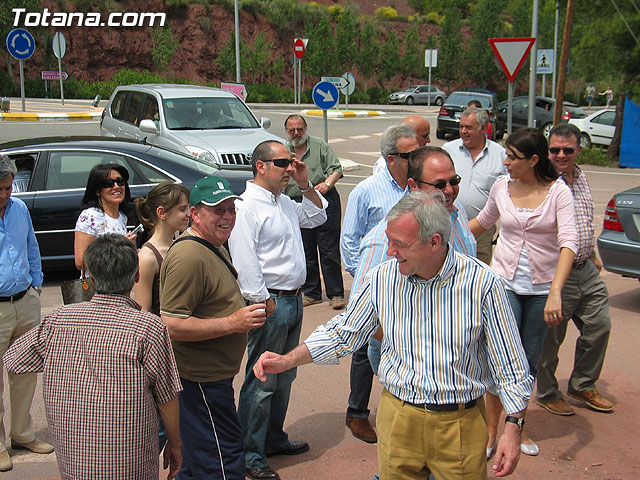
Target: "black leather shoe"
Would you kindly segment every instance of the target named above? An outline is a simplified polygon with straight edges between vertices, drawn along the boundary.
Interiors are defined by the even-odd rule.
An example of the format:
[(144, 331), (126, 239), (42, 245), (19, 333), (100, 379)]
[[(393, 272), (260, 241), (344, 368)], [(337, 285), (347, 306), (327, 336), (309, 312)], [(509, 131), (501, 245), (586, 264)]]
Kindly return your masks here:
[(266, 456), (270, 457), (278, 455), (295, 455), (303, 453), (309, 450), (309, 446), (308, 443), (300, 441), (290, 441), (288, 446), (284, 448), (266, 452)]
[(246, 469), (246, 476), (254, 480), (280, 480), (280, 477), (277, 472), (276, 472), (268, 466), (261, 467), (256, 469)]

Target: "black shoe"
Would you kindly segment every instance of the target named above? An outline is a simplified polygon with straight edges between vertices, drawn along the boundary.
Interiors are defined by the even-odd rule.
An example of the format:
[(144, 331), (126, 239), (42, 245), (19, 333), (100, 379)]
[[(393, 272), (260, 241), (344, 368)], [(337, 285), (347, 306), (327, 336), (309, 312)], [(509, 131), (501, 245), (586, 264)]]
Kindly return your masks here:
[(297, 455), (305, 452), (309, 450), (309, 446), (308, 443), (299, 441), (290, 441), (288, 446), (283, 448), (270, 451), (266, 451), (266, 456), (270, 457), (278, 455)]
[(280, 480), (280, 477), (277, 472), (276, 472), (268, 466), (261, 467), (256, 469), (246, 469), (246, 476), (254, 480)]

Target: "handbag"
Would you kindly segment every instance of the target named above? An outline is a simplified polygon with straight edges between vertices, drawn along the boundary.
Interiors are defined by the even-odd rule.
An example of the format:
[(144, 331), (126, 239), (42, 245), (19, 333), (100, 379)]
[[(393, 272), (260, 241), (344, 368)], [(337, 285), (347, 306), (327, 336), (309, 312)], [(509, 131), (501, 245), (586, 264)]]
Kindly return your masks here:
[(61, 291), (64, 305), (89, 301), (95, 293), (94, 285), (90, 282), (88, 278), (83, 275), (81, 278), (62, 282), (61, 287)]

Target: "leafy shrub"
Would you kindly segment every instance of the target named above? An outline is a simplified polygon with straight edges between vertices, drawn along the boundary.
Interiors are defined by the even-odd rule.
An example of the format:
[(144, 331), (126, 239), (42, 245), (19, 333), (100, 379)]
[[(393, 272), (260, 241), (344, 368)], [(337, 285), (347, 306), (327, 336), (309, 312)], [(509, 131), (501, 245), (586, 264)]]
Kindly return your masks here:
[(382, 20), (396, 20), (398, 16), (397, 11), (393, 7), (389, 7), (385, 6), (386, 7), (380, 7), (375, 10), (375, 17)]
[(253, 103), (290, 103), (293, 99), (293, 93), (292, 89), (282, 88), (275, 84), (268, 82), (257, 84), (250, 84), (246, 86), (249, 93), (248, 100)]
[(152, 29), (152, 58), (156, 70), (160, 72), (166, 70), (178, 46), (178, 40), (176, 36), (173, 32), (169, 24), (168, 24), (161, 28), (156, 28)]
[(440, 25), (443, 21), (445, 16), (441, 15), (440, 16), (437, 12), (433, 11), (424, 15), (422, 23), (427, 23), (436, 25)]
[(203, 32), (209, 32), (209, 31), (211, 27), (211, 20), (209, 17), (205, 16), (199, 16), (196, 20)]
[(605, 150), (597, 147), (591, 147), (593, 148), (583, 149), (578, 157), (577, 162), (579, 164), (588, 164), (592, 165), (608, 167), (612, 166), (610, 161)]
[(346, 10), (340, 5), (333, 5), (327, 8), (331, 17), (335, 19), (339, 19), (344, 12)]

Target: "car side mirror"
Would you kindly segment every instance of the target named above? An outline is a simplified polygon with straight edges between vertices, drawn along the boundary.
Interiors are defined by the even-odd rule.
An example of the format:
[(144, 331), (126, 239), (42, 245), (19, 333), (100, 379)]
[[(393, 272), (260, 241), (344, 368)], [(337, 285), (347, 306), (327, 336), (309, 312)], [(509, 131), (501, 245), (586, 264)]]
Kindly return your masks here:
[(158, 134), (159, 130), (153, 120), (147, 119), (145, 119), (140, 122), (139, 127), (140, 131), (146, 133), (154, 134)]
[(271, 121), (269, 118), (263, 117), (260, 120), (261, 126), (265, 129), (269, 129), (271, 126)]

